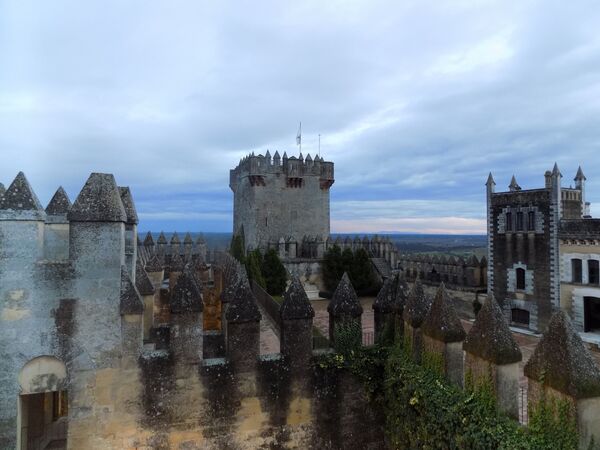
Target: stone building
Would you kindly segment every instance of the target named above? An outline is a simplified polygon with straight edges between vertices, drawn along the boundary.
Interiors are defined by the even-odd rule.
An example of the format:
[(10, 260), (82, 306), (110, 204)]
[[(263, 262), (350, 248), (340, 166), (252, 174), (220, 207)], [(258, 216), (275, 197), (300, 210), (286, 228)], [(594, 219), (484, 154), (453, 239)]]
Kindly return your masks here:
[(285, 152), (282, 159), (277, 151), (272, 158), (268, 150), (265, 155), (250, 155), (242, 159), (237, 167), (230, 171), (230, 187), (234, 195), (234, 206), (233, 233), (243, 235), (246, 247), (250, 249), (259, 248), (263, 250), (275, 248), (288, 258), (305, 257), (321, 257), (324, 250), (324, 244), (330, 233), (330, 200), (329, 190), (334, 182), (334, 164), (317, 155), (313, 160), (309, 153), (305, 159), (301, 153), (298, 157), (288, 157)]
[(561, 308), (569, 312), (573, 318), (575, 327), (581, 332), (599, 328), (600, 289), (598, 289), (598, 274), (600, 221), (589, 217), (589, 204), (585, 198), (585, 177), (580, 167), (574, 179), (574, 187), (562, 187), (562, 175), (556, 163), (553, 170), (545, 173), (545, 183), (543, 188), (531, 189), (521, 189), (513, 175), (508, 191), (496, 192), (496, 183), (490, 173), (487, 182), (488, 270), (488, 291), (501, 305), (511, 324), (540, 332), (546, 328), (553, 312)]

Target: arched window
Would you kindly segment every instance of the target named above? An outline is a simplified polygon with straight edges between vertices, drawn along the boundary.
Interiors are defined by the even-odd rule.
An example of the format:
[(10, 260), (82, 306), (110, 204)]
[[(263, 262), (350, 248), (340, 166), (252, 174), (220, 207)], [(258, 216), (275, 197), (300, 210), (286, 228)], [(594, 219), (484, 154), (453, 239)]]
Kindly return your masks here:
[(525, 290), (525, 269), (521, 268), (517, 268), (516, 271), (516, 289), (519, 290)]
[(572, 259), (571, 262), (572, 282), (575, 283), (582, 283), (582, 260), (580, 259)]

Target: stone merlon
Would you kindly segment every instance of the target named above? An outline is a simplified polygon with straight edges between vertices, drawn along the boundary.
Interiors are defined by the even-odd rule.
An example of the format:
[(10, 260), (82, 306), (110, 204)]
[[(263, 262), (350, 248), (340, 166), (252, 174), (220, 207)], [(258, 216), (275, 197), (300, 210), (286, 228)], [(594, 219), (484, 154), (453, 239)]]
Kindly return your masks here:
[(120, 301), (120, 315), (129, 315), (142, 314), (144, 309), (144, 308), (140, 294), (131, 280), (126, 267), (122, 265), (121, 270), (121, 278)]
[(121, 199), (118, 187), (112, 174), (92, 173), (86, 182), (70, 210), (67, 217), (69, 221), (90, 222), (127, 222), (127, 215)]
[(5, 213), (1, 214), (8, 219), (39, 220), (45, 220), (46, 215), (44, 210), (36, 195), (30, 185), (23, 172), (19, 172), (16, 177), (0, 198), (0, 209)]
[(227, 321), (233, 323), (256, 322), (260, 321), (262, 317), (257, 305), (255, 297), (250, 287), (246, 276), (242, 276), (240, 280), (237, 282), (236, 287), (231, 299), (225, 316)]
[(363, 314), (363, 309), (359, 301), (356, 293), (346, 272), (344, 273), (337, 287), (327, 308), (328, 312), (335, 317), (348, 316), (355, 317), (359, 317)]
[(409, 323), (414, 328), (419, 328), (422, 324), (429, 310), (431, 304), (431, 300), (425, 293), (421, 281), (417, 278), (407, 298), (403, 314), (404, 321)]
[(392, 313), (395, 309), (395, 300), (396, 288), (395, 290), (396, 281), (394, 277), (389, 277), (384, 280), (383, 285), (380, 290), (374, 302), (373, 301), (372, 310), (383, 313)]
[(512, 335), (501, 309), (497, 302), (493, 297), (489, 297), (485, 302), (478, 314), (475, 321), (464, 342), (463, 347), (466, 352), (498, 365), (508, 364), (518, 362), (522, 360), (522, 355), (520, 350)]
[(48, 215), (66, 215), (69, 211), (72, 205), (68, 196), (64, 190), (62, 186), (57, 189), (57, 190), (50, 201), (45, 210)]
[(454, 342), (460, 342), (464, 340), (466, 336), (464, 329), (443, 283), (442, 283), (438, 289), (437, 293), (426, 318), (423, 323), (422, 328), (424, 334), (439, 341), (447, 343)]
[(129, 187), (119, 187), (119, 191), (122, 203), (126, 213), (127, 219), (127, 224), (138, 224), (138, 218), (133, 199)]
[(314, 312), (307, 295), (298, 277), (294, 275), (291, 280), (291, 283), (284, 295), (284, 299), (280, 309), (280, 316), (282, 320), (301, 319), (308, 319), (314, 317)]
[(563, 311), (557, 311), (551, 319), (547, 330), (538, 344), (533, 354), (524, 368), (525, 375), (532, 380), (540, 382), (560, 392), (575, 398), (586, 398), (600, 396), (600, 370), (578, 334), (573, 328), (569, 319)]
[(164, 269), (163, 265), (157, 255), (154, 255), (147, 263), (145, 266), (146, 272), (150, 273), (163, 271), (162, 270)]
[(181, 314), (191, 312), (200, 312), (203, 310), (203, 306), (201, 294), (201, 289), (189, 270), (185, 270), (178, 278), (172, 293), (170, 301), (170, 309), (172, 313)]
[(155, 289), (146, 271), (138, 260), (136, 264), (136, 272), (135, 283), (138, 290), (141, 295), (151, 295), (155, 293)]
[(154, 246), (154, 241), (151, 233), (149, 232), (147, 232), (147, 233), (144, 240), (144, 246)]

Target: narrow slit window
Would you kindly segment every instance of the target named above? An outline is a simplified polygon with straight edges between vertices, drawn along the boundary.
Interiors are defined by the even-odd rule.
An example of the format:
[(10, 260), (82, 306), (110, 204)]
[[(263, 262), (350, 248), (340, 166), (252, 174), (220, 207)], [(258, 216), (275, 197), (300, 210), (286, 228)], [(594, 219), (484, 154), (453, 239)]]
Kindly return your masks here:
[(521, 268), (517, 268), (516, 271), (516, 286), (517, 290), (525, 290), (525, 269)]
[(597, 285), (600, 284), (599, 267), (599, 261), (597, 260), (588, 260), (589, 277), (588, 278), (589, 284), (593, 284)]
[(575, 283), (582, 283), (582, 260), (580, 259), (572, 259), (571, 261), (572, 277), (572, 282)]
[(512, 231), (512, 214), (511, 212), (507, 212), (505, 217), (506, 221), (506, 231)]
[(529, 211), (528, 216), (528, 230), (531, 231), (535, 231), (535, 212), (533, 211)]
[(516, 219), (516, 230), (519, 231), (523, 231), (523, 213), (521, 212), (517, 212)]

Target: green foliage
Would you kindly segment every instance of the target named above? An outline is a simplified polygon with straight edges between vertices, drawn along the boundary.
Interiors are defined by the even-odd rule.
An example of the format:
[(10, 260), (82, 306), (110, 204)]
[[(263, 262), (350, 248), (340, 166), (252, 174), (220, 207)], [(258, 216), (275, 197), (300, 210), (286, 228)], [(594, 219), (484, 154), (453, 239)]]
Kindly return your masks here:
[(367, 253), (363, 248), (359, 249), (355, 252), (347, 248), (342, 252), (339, 246), (335, 245), (328, 249), (324, 256), (322, 267), (323, 280), (328, 291), (333, 292), (337, 286), (344, 272), (347, 272), (354, 288), (358, 292), (377, 291), (379, 284), (375, 276), (371, 262)]
[[(535, 448), (546, 449), (560, 448), (561, 449), (577, 449), (578, 445), (578, 436), (576, 418), (576, 413), (572, 405), (567, 400), (559, 400), (555, 398), (547, 399), (544, 395), (537, 405), (529, 405), (529, 429), (531, 433), (532, 439), (536, 444)], [(593, 449), (593, 443), (589, 444)]]
[(280, 296), (285, 292), (287, 279), (287, 273), (277, 253), (274, 249), (269, 249), (262, 260), (262, 265), (261, 269), (266, 283), (266, 290), (271, 295)]
[(259, 249), (251, 251), (246, 258), (245, 265), (249, 280), (253, 280), (264, 289), (267, 287), (265, 279), (261, 270), (261, 266), (263, 265), (263, 258), (261, 253)]
[(337, 352), (343, 355), (348, 355), (360, 348), (362, 344), (362, 329), (359, 321), (351, 319), (347, 319), (335, 324), (334, 337), (334, 347)]
[(230, 254), (235, 258), (242, 264), (245, 262), (245, 245), (244, 238), (242, 234), (234, 234), (232, 238), (230, 245)]
[(423, 351), (422, 356), (422, 366), (438, 375), (443, 376), (444, 374), (444, 361), (443, 357), (441, 353), (435, 352)]

